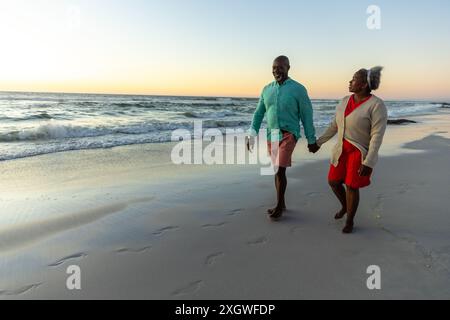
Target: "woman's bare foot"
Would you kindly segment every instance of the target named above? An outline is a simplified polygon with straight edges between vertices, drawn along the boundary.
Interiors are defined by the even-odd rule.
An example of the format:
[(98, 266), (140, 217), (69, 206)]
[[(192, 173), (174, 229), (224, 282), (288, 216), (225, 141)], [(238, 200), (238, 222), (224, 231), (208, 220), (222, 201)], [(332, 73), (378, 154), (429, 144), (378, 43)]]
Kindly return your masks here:
[(282, 217), (284, 210), (284, 209), (280, 207), (275, 207), (277, 208), (271, 209), (270, 213), (271, 212), (269, 216), (272, 220), (276, 220)]
[(347, 213), (347, 209), (346, 208), (342, 208), (340, 212), (339, 212), (335, 215), (335, 219), (338, 220), (342, 219)]
[(343, 230), (341, 231), (345, 234), (349, 234), (353, 232), (354, 224), (355, 223), (347, 221), (345, 226)]

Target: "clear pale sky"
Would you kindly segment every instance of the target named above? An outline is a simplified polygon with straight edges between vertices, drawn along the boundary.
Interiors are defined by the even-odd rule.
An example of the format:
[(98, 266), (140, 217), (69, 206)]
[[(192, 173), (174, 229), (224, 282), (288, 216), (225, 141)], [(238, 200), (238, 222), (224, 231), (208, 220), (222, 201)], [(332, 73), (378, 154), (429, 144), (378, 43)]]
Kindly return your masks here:
[[(358, 68), (379, 65), (385, 66), (382, 88), (377, 94), (387, 99), (421, 99), (450, 100), (450, 0), (409, 1), (376, 0), (320, 1), (286, 0), (282, 2), (258, 0), (6, 0), (0, 0), (0, 91), (89, 92), (143, 94), (227, 96), (258, 96), (263, 86), (272, 80), (271, 65), (273, 58), (280, 54), (289, 55), (292, 64), (291, 77), (303, 83), (314, 98), (337, 98), (347, 94), (348, 81)], [(381, 7), (381, 30), (369, 30), (366, 25), (368, 6), (373, 4)]]

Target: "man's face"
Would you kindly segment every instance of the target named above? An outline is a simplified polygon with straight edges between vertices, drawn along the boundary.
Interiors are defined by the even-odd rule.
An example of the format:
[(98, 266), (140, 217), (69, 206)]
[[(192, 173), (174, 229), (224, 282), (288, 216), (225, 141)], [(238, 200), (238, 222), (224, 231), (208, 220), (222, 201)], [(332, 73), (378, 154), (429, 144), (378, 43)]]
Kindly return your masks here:
[(282, 60), (275, 60), (273, 64), (273, 75), (275, 79), (277, 82), (281, 82), (285, 81), (288, 77), (288, 73), (290, 68), (287, 62)]

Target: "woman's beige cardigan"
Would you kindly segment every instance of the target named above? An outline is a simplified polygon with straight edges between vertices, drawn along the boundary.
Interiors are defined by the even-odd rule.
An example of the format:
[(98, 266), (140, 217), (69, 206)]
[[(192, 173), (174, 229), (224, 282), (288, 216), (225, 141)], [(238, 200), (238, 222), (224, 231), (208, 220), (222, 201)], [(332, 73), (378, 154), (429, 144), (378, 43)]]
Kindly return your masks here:
[(338, 165), (343, 146), (343, 139), (345, 139), (359, 149), (362, 155), (362, 164), (373, 169), (378, 161), (378, 153), (381, 146), (386, 129), (388, 116), (386, 107), (383, 101), (374, 95), (370, 99), (352, 112), (349, 116), (345, 117), (345, 112), (350, 96), (344, 98), (337, 107), (335, 117), (329, 127), (322, 136), (318, 139), (317, 144), (322, 145), (338, 134), (338, 141), (333, 149), (331, 162), (335, 167)]

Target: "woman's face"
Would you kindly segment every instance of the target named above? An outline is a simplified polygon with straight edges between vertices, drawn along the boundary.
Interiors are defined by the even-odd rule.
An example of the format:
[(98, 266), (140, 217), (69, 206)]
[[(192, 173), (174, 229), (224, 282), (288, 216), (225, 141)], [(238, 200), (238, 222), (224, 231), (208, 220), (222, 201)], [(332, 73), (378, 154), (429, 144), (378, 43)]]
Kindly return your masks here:
[(365, 79), (365, 74), (367, 73), (363, 70), (359, 70), (359, 71), (355, 73), (352, 79), (349, 83), (349, 91), (353, 93), (358, 93), (362, 92), (367, 89), (368, 84), (367, 83), (367, 79)]

